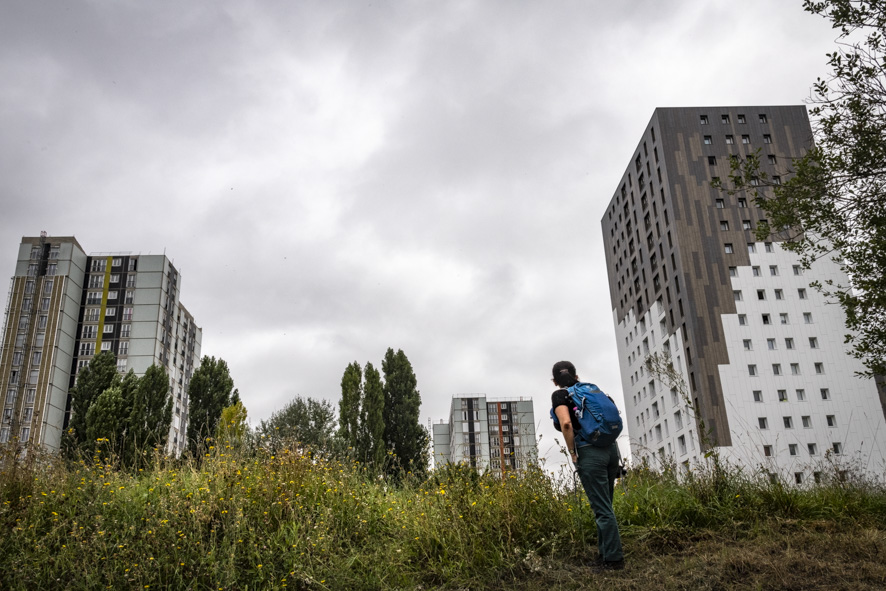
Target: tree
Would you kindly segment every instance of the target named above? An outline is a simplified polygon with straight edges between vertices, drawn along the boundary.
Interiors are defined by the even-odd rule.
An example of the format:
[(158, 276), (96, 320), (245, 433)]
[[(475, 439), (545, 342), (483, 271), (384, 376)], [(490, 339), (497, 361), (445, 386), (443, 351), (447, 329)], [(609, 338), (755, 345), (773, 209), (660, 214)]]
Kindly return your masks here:
[(247, 410), (239, 399), (236, 403), (223, 409), (217, 429), (216, 437), (219, 441), (231, 444), (238, 444), (243, 442), (249, 431), (247, 421)]
[(116, 368), (116, 357), (112, 351), (102, 351), (91, 360), (87, 366), (80, 370), (74, 386), (70, 391), (71, 401), (71, 412), (65, 437), (64, 450), (67, 457), (75, 457), (86, 445), (89, 440), (86, 419), (89, 408), (98, 397), (111, 386), (118, 375)]
[(172, 399), (169, 395), (169, 381), (165, 368), (154, 363), (139, 380), (134, 392), (134, 398), (129, 416), (129, 430), (124, 443), (126, 464), (134, 465), (143, 452), (156, 448), (164, 452), (172, 418)]
[(188, 391), (189, 405), (187, 434), (189, 449), (195, 455), (206, 438), (214, 436), (223, 409), (239, 401), (239, 393), (234, 388), (234, 383), (224, 359), (204, 356), (199, 367), (192, 376)]
[(766, 240), (775, 231), (785, 240), (782, 245), (799, 256), (802, 265), (808, 269), (818, 258), (833, 257), (849, 277), (848, 285), (829, 281), (812, 284), (828, 297), (837, 301), (844, 310), (849, 331), (844, 340), (852, 346), (852, 354), (864, 363), (867, 375), (886, 375), (886, 4), (881, 0), (804, 0), (804, 10), (828, 18), (839, 31), (838, 48), (827, 56), (831, 74), (815, 82), (811, 101), (815, 146), (793, 164), (789, 180), (781, 185), (762, 171), (757, 156), (742, 162), (733, 161), (732, 191), (745, 190), (752, 184), (772, 187), (764, 193), (753, 186), (751, 192), (768, 217), (768, 224), (762, 224), (757, 233), (758, 240)]
[(274, 448), (284, 440), (289, 439), (294, 440), (305, 446), (310, 446), (320, 449), (328, 449), (335, 432), (335, 418), (332, 405), (327, 401), (298, 396), (278, 411), (274, 412), (268, 421), (261, 421), (259, 428), (259, 435)]
[(133, 409), (140, 380), (131, 369), (122, 379), (120, 374), (115, 372), (111, 386), (102, 392), (92, 403), (86, 413), (86, 428), (87, 438), (83, 445), (87, 449), (92, 448), (100, 438), (120, 457), (124, 464), (129, 464), (135, 444), (130, 440), (133, 433), (132, 425)]
[(380, 374), (371, 363), (367, 363), (364, 370), (363, 398), (360, 408), (360, 437), (357, 448), (366, 464), (379, 468), (384, 464), (386, 452), (384, 413), (384, 405), (385, 401), (384, 388)]
[(395, 474), (400, 470), (407, 470), (417, 474), (424, 474), (428, 464), (428, 435), (426, 430), (419, 422), (420, 393), (417, 388), (417, 380), (410, 363), (404, 352), (400, 349), (396, 353), (389, 347), (382, 362), (384, 378), (384, 408), (383, 412), (384, 426), (384, 435), (387, 451), (393, 453), (393, 459), (388, 468), (389, 473)]
[(359, 364), (355, 361), (347, 366), (342, 377), (341, 384), (342, 396), (339, 403), (339, 436), (347, 446), (357, 450), (359, 435), (359, 427), (360, 406), (362, 395), (362, 371)]

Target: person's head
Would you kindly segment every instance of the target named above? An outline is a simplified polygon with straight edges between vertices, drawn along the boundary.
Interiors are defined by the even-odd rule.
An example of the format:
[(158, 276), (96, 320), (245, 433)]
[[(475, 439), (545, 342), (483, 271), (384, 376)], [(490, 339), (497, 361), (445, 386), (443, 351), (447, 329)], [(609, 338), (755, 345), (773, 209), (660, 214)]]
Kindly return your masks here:
[(578, 382), (578, 377), (574, 365), (568, 361), (560, 361), (555, 363), (552, 370), (553, 381), (559, 386), (565, 388), (569, 387)]

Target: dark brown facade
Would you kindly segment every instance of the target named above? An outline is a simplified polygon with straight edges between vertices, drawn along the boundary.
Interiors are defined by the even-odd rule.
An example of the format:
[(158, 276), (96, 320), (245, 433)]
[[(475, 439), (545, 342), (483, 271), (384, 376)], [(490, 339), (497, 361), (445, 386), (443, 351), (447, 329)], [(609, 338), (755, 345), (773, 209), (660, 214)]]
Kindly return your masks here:
[(750, 107), (658, 108), (654, 113), (601, 221), (608, 268), (611, 300), (617, 323), (623, 321), (631, 312), (640, 319), (656, 302), (666, 310), (666, 335), (680, 332), (690, 391), (698, 419), (704, 419), (712, 445), (732, 445), (718, 367), (729, 362), (719, 317), (736, 312), (730, 281), (730, 268), (749, 265), (749, 248), (756, 248), (755, 230), (765, 214), (748, 195), (730, 195), (712, 186), (712, 180), (729, 178), (731, 158), (757, 153), (763, 170), (773, 180), (789, 176), (792, 159), (801, 156), (812, 144), (812, 134), (805, 106), (762, 106)]

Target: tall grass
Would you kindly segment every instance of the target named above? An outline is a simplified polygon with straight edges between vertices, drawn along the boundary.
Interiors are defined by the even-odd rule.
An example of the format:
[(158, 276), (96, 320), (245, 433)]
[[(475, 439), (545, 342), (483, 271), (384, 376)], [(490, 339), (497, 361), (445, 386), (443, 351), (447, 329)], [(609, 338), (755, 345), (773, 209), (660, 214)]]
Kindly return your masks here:
[[(587, 502), (570, 473), (551, 474), (537, 466), (509, 475), (480, 474), (463, 466), (447, 466), (421, 482), (406, 476), (395, 484), (368, 472), (361, 464), (323, 457), (293, 443), (275, 452), (214, 449), (200, 462), (155, 459), (152, 468), (132, 473), (118, 470), (111, 457), (101, 452), (76, 464), (30, 452), (25, 462), (4, 458), (0, 474), (0, 589), (250, 589), (285, 588), (306, 589), (480, 588), (529, 577), (542, 558), (577, 563), (594, 558), (595, 528)], [(758, 528), (774, 519), (843, 521), (875, 528), (886, 526), (886, 495), (882, 489), (862, 484), (833, 484), (800, 491), (734, 471), (725, 474), (699, 473), (681, 481), (671, 471), (660, 474), (638, 468), (617, 486), (615, 505), (629, 557), (634, 546), (648, 536), (684, 536), (702, 530), (734, 530), (738, 524)]]

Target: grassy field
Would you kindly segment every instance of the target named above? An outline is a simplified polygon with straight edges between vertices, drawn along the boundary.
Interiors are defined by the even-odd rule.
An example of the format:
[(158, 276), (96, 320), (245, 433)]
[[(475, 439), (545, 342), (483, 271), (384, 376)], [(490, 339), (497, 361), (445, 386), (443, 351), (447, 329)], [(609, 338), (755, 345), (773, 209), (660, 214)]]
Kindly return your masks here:
[(0, 469), (0, 589), (193, 589), (197, 590), (296, 589), (693, 589), (886, 589), (886, 490), (860, 482), (831, 482), (801, 491), (735, 471), (710, 469), (681, 483), (671, 475), (636, 469), (618, 484), (615, 503), (627, 554), (627, 570), (599, 575), (588, 566), (595, 557), (595, 530), (590, 509), (568, 473), (555, 474), (536, 468), (502, 478), (457, 467), (440, 470), (421, 482), (408, 476), (398, 485), (373, 476), (357, 465), (315, 456), (294, 446), (274, 454), (214, 449), (201, 463), (158, 460), (152, 469), (132, 474), (115, 469), (112, 459), (99, 455), (75, 465), (31, 454), (25, 463), (5, 461)]

